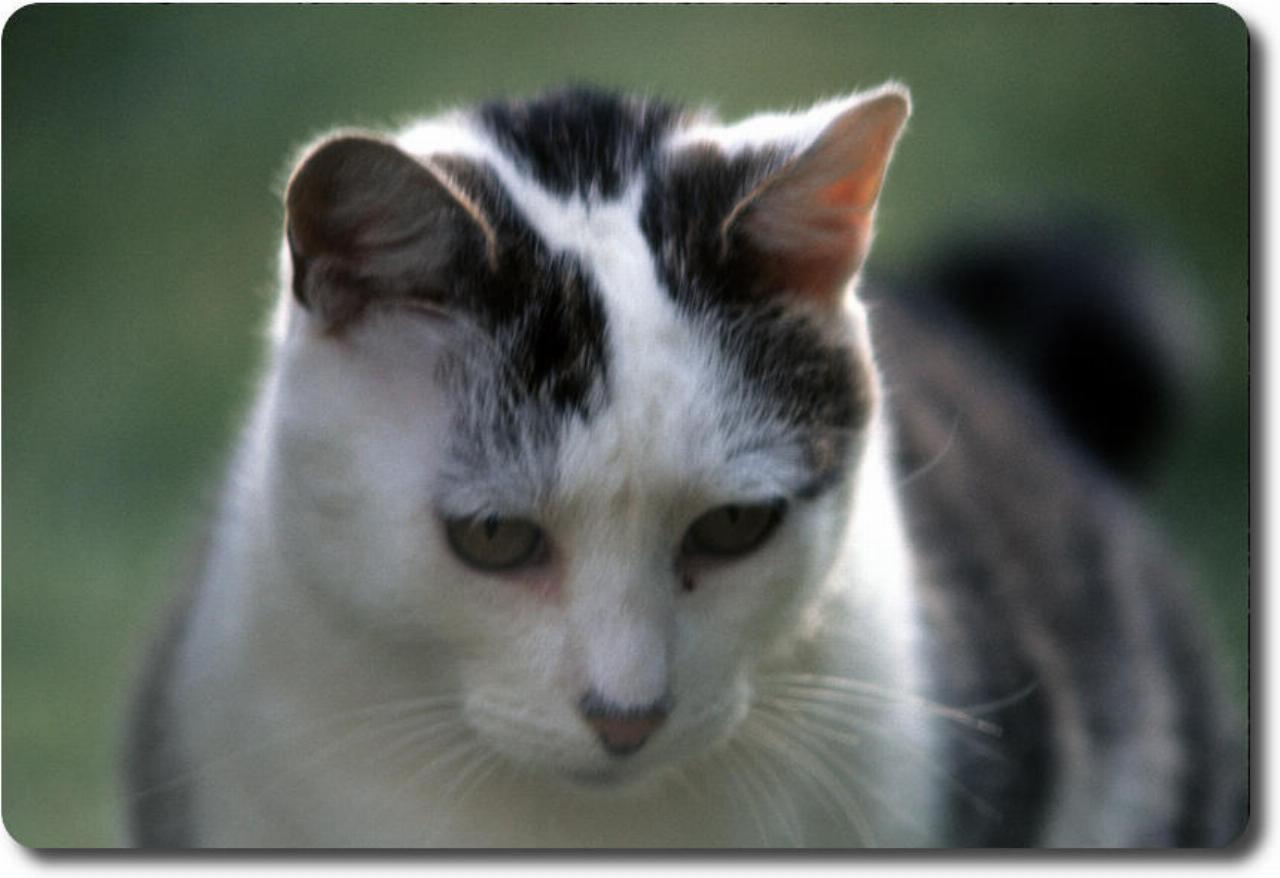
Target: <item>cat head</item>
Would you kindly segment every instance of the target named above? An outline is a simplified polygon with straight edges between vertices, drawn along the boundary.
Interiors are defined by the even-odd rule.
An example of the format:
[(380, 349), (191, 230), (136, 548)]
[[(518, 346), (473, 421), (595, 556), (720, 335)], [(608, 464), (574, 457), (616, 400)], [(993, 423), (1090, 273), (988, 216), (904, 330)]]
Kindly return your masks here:
[(273, 518), (285, 563), (316, 599), (333, 604), (367, 636), (418, 644), (425, 653), (422, 686), (457, 691), (466, 722), (487, 744), (521, 765), (588, 782), (632, 778), (700, 752), (730, 733), (750, 706), (753, 668), (795, 634), (842, 554), (862, 441), (876, 413), (876, 386), (862, 310), (852, 287), (869, 245), (877, 196), (909, 106), (904, 89), (888, 86), (790, 114), (761, 115), (730, 126), (659, 103), (581, 92), (483, 106), (422, 122), (392, 140), (356, 132), (326, 139), (304, 155), (287, 188), (286, 286), (277, 348)]

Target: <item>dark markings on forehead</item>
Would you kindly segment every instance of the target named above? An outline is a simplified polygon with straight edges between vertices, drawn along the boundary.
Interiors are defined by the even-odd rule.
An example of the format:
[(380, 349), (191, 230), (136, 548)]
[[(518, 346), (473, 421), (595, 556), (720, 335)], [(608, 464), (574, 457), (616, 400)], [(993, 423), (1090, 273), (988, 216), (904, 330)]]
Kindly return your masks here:
[(453, 156), (432, 159), (474, 200), (493, 228), (497, 241), (497, 269), (490, 269), (482, 252), (463, 249), (456, 253), (449, 268), (450, 289), (437, 292), (439, 298), (467, 314), (499, 347), (507, 391), (515, 401), (535, 402), (551, 409), (547, 414), (589, 416), (593, 400), (604, 399), (608, 385), (607, 320), (603, 302), (581, 262), (566, 254), (554, 253), (519, 214), (490, 169)]
[(452, 355), (443, 360), (441, 376), (457, 401), (447, 463), (442, 472), (437, 503), (451, 514), (475, 514), (476, 485), (486, 485), (484, 502), (504, 505), (497, 512), (528, 512), (542, 502), (556, 482), (559, 438), (572, 419), (589, 419), (608, 399), (610, 382), (606, 311), (600, 295), (581, 262), (568, 254), (553, 252), (522, 217), (490, 167), (460, 157), (436, 156), (432, 159), (483, 213), (496, 238), (496, 266), (491, 267), (480, 245), (455, 253), (447, 272), (450, 289), (436, 292), (434, 298), (480, 331), (481, 337), (461, 336)]
[(767, 287), (762, 273), (754, 270), (748, 254), (722, 252), (720, 229), (726, 216), (758, 183), (781, 166), (788, 156), (776, 150), (747, 151), (729, 158), (712, 146), (684, 149), (654, 171), (641, 212), (641, 228), (657, 258), (659, 275), (676, 304), (691, 317), (707, 319), (719, 336), (720, 345), (759, 396), (770, 403), (778, 417), (803, 435), (815, 493), (838, 479), (850, 442), (870, 416), (874, 390), (866, 353), (855, 350), (852, 341), (819, 324), (819, 318), (790, 304), (780, 290)]
[(482, 105), (477, 111), (478, 118), (502, 150), (546, 188), (562, 196), (575, 194), (614, 198), (621, 195), (629, 180), (650, 164), (663, 139), (679, 116), (678, 109), (670, 105), (617, 96), (585, 89), (572, 89), (549, 94), (532, 101), (499, 101)]

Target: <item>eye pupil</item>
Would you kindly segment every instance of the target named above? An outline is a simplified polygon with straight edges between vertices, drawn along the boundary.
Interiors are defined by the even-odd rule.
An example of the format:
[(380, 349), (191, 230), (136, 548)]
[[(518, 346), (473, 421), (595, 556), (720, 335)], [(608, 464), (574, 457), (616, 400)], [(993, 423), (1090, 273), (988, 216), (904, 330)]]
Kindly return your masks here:
[(471, 518), (449, 519), (444, 522), (447, 543), (457, 557), (468, 565), (482, 571), (507, 571), (538, 564), (546, 557), (547, 549), (543, 532), (535, 523), (524, 519), (488, 516), (482, 519)]
[(686, 532), (682, 546), (682, 553), (687, 556), (717, 559), (727, 559), (745, 555), (763, 544), (772, 534), (782, 517), (785, 507), (781, 500), (768, 503), (747, 505), (730, 504), (710, 510), (695, 521)]

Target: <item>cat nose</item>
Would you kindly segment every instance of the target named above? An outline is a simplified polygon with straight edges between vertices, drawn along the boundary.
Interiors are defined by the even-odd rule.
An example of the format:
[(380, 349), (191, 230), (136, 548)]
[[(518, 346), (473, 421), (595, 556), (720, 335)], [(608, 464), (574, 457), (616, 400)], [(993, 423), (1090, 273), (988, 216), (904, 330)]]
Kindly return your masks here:
[(668, 695), (651, 704), (637, 707), (616, 705), (592, 690), (582, 697), (579, 708), (588, 725), (593, 729), (606, 751), (615, 756), (626, 756), (637, 751), (664, 722), (670, 710), (671, 700)]

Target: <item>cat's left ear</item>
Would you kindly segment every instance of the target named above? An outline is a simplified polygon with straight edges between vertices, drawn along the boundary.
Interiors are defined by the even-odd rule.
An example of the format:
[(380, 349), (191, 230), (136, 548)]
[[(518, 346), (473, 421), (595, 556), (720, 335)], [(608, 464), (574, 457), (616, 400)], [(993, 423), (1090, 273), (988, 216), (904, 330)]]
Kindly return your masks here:
[(871, 239), (874, 210), (892, 152), (910, 111), (909, 93), (899, 85), (888, 85), (874, 92), (852, 98), (825, 126), (811, 144), (732, 208), (720, 231), (725, 252), (744, 251), (752, 255), (754, 266), (770, 285), (793, 294), (836, 302), (865, 260)]
[(442, 301), (448, 288), (447, 265), (461, 254), (475, 262), (493, 265), (496, 249), (494, 233), (483, 213), (443, 171), (428, 160), (413, 157), (387, 141), (367, 135), (348, 134), (331, 137), (314, 148), (294, 171), (286, 192), (286, 235), (293, 266), (292, 284), (296, 299), (331, 334), (357, 319), (369, 305), (379, 302), (402, 302), (430, 306)]

